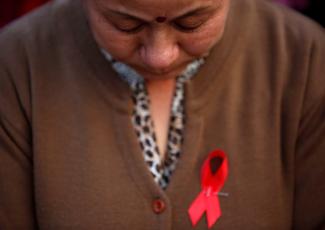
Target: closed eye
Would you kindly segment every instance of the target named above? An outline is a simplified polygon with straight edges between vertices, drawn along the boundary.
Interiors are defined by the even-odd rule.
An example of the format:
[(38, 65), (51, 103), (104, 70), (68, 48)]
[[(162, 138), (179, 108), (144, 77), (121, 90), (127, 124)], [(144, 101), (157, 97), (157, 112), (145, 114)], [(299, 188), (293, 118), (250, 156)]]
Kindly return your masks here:
[(116, 25), (116, 24), (114, 25), (116, 29), (122, 32), (127, 33), (136, 33), (140, 31), (144, 26), (144, 23), (140, 23), (140, 24), (129, 26)]
[(187, 24), (174, 22), (173, 24), (175, 28), (181, 31), (186, 32), (193, 32), (195, 31), (204, 24), (204, 21), (199, 21), (199, 22), (192, 24)]

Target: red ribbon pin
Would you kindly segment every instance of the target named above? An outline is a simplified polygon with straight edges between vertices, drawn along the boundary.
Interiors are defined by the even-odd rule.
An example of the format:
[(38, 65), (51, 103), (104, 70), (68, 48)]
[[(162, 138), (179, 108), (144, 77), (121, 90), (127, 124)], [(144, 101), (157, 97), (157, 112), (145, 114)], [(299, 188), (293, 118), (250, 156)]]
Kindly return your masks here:
[(228, 174), (228, 161), (226, 156), (224, 152), (220, 150), (216, 150), (209, 154), (208, 158), (205, 160), (201, 169), (201, 186), (202, 190), (192, 203), (188, 211), (193, 227), (196, 225), (204, 213), (205, 211), (207, 216), (208, 227), (211, 228), (215, 223), (221, 215), (221, 211), (218, 196), (219, 191), (220, 191), (224, 184)]

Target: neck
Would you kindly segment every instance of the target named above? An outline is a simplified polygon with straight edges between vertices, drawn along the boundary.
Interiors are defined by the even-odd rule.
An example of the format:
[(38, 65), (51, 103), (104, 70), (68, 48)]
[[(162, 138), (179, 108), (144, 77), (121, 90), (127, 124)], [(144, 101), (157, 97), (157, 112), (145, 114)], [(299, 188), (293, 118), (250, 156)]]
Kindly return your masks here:
[(146, 81), (146, 85), (150, 101), (150, 111), (152, 119), (154, 124), (154, 128), (157, 140), (158, 147), (163, 160), (166, 150), (168, 135), (168, 133), (171, 105), (173, 98), (174, 91), (176, 79), (167, 79), (165, 80), (156, 80)]

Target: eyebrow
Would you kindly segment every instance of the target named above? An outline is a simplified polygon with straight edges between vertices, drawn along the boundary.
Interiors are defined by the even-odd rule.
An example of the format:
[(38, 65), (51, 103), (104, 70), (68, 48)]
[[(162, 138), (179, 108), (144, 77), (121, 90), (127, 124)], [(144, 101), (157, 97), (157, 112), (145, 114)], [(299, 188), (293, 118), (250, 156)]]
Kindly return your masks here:
[[(129, 14), (124, 12), (118, 11), (112, 9), (106, 8), (103, 12), (104, 14), (109, 13), (110, 13), (127, 18), (134, 20), (142, 21), (144, 22), (148, 22), (148, 21), (139, 17), (135, 16)], [(198, 14), (202, 13), (209, 12), (210, 7), (200, 7), (198, 8), (185, 13), (182, 15), (178, 16), (171, 20), (177, 20), (192, 16)]]

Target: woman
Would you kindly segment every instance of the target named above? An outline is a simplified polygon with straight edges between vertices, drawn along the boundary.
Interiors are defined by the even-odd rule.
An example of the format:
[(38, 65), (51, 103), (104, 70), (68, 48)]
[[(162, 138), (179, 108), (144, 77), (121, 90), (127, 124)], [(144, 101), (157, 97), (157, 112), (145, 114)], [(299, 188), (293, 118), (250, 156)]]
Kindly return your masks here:
[(324, 229), (325, 200), (323, 179), (325, 175), (324, 76), (325, 36), (320, 27), (288, 10), (263, 1), (247, 0), (170, 0), (160, 1), (138, 0), (57, 0), (4, 30), (0, 35), (0, 125), (0, 226), (4, 229), (208, 229)]

